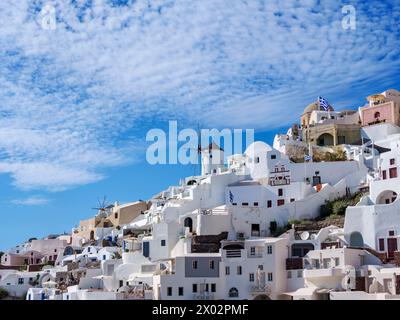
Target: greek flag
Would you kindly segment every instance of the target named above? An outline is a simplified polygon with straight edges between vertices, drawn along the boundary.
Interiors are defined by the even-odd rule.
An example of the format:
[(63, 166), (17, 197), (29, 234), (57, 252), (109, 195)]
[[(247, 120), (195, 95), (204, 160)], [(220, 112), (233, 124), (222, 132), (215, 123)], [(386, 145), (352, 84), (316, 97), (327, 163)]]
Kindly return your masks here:
[(229, 191), (229, 195), (230, 203), (233, 203), (234, 197), (231, 191)]
[(304, 158), (305, 161), (311, 161), (312, 160), (312, 156), (308, 155), (305, 155)]
[(320, 107), (322, 107), (324, 111), (328, 111), (329, 107), (329, 102), (324, 98), (320, 96), (319, 95), (318, 99)]

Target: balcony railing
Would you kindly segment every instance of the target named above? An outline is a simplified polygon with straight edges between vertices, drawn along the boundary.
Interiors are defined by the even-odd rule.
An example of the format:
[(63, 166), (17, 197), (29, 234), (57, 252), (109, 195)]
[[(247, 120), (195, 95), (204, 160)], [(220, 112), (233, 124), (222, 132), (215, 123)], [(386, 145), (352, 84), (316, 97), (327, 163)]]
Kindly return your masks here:
[(214, 295), (206, 292), (204, 293), (194, 294), (193, 297), (194, 300), (214, 300)]
[(240, 258), (241, 256), (241, 250), (239, 249), (233, 249), (229, 250), (226, 250), (226, 254), (225, 252), (226, 258)]
[(286, 259), (286, 270), (294, 270), (303, 269), (303, 258), (290, 258)]

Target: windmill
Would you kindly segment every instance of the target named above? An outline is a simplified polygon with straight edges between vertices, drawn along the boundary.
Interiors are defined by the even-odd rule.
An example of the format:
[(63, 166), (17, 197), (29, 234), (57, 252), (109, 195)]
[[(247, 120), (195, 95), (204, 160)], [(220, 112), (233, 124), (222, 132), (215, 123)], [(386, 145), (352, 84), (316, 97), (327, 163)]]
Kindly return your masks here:
[[(193, 172), (193, 176), (199, 175), (197, 173), (198, 169), (198, 165), (201, 169), (201, 166), (199, 166), (199, 161), (201, 164), (201, 155), (202, 151), (201, 138), (201, 134), (200, 125), (201, 124), (197, 123), (197, 130), (196, 130), (198, 142), (197, 140), (197, 147), (195, 151), (197, 152), (197, 159), (196, 163), (192, 164)], [(191, 151), (193, 150), (192, 148)], [(200, 173), (201, 175), (201, 172)]]
[(98, 207), (91, 208), (94, 210), (97, 210), (97, 215), (102, 217), (106, 217), (109, 210), (111, 206), (107, 204), (107, 199), (104, 195), (102, 199), (98, 198)]

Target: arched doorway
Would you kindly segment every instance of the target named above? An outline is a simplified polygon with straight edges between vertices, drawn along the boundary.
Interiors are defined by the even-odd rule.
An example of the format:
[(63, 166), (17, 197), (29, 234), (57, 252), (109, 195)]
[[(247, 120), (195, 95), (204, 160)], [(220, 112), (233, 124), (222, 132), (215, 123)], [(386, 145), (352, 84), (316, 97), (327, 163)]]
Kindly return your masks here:
[(357, 232), (352, 232), (350, 235), (350, 245), (351, 247), (362, 248), (364, 247), (363, 237), (362, 237), (361, 233), (356, 231)]
[(184, 219), (184, 227), (188, 227), (189, 228), (189, 232), (192, 232), (193, 226), (193, 222), (192, 218), (188, 217)]
[(234, 287), (230, 289), (229, 292), (229, 297), (232, 298), (237, 298), (239, 295), (238, 289)]
[(260, 294), (260, 295), (255, 296), (254, 300), (271, 300), (271, 299), (268, 295), (264, 294)]
[(94, 240), (94, 232), (93, 229), (90, 233), (90, 240)]
[(327, 146), (334, 145), (334, 139), (332, 135), (328, 133), (325, 133), (321, 135), (317, 138), (317, 145), (320, 146)]
[(376, 203), (379, 204), (389, 204), (393, 202), (397, 199), (397, 193), (391, 190), (385, 190), (379, 194), (376, 200)]

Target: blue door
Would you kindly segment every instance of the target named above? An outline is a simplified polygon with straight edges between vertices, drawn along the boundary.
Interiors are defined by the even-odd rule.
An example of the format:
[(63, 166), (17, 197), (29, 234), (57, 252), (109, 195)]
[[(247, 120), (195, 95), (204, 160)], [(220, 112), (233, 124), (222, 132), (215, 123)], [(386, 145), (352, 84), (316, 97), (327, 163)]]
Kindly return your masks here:
[(143, 244), (143, 247), (142, 252), (144, 257), (149, 257), (150, 250), (149, 243), (150, 242), (143, 242), (142, 246)]

